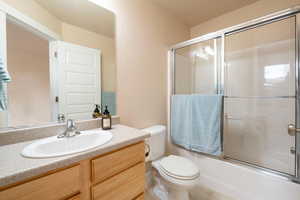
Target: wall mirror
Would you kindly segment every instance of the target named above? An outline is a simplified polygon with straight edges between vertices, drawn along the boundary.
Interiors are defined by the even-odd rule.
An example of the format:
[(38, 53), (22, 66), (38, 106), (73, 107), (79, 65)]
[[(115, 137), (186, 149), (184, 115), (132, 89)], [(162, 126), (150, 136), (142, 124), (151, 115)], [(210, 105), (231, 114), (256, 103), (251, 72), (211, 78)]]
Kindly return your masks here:
[[(115, 49), (115, 17), (113, 13), (88, 0), (32, 0), (28, 2), (27, 10), (18, 9), (18, 5), (12, 1), (6, 0), (1, 7), (9, 6), (9, 12), (1, 11), (1, 63), (0, 72), (1, 76), (0, 93), (0, 127), (2, 131), (11, 128), (17, 128), (37, 126), (49, 123), (63, 122), (63, 118), (79, 120), (91, 119), (96, 104), (107, 105), (111, 114), (116, 116), (116, 72)], [(39, 12), (38, 16), (31, 16), (30, 9), (35, 9)], [(10, 14), (18, 15), (19, 19)], [(20, 20), (24, 16), (24, 21)]]

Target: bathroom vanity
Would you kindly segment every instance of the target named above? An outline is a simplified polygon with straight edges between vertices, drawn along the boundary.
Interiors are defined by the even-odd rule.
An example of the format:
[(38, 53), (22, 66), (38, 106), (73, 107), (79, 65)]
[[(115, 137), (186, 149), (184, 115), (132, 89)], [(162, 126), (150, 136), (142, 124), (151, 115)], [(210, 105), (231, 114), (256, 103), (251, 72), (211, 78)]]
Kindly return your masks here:
[[(43, 159), (35, 159), (25, 158), (20, 155), (20, 150), (31, 142), (26, 142), (2, 146), (0, 148), (1, 155), (7, 155), (7, 158), (1, 158), (0, 177), (0, 200), (15, 200), (19, 199), (26, 200), (33, 200), (37, 199), (50, 200), (127, 200), (144, 199), (145, 175), (145, 148), (144, 139), (148, 137), (148, 133), (128, 127), (120, 125), (116, 125), (111, 131), (113, 134), (113, 139), (109, 143), (89, 151), (67, 156)], [(5, 159), (6, 163), (2, 164)], [(12, 167), (15, 169), (8, 169)]]

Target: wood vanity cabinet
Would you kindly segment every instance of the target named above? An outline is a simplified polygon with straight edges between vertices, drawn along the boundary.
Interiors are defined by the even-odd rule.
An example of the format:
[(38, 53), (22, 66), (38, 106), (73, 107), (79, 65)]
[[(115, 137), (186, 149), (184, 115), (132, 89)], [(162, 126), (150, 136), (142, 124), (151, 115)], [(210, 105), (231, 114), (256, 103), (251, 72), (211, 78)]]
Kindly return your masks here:
[(76, 195), (70, 198), (67, 199), (69, 200), (80, 200), (81, 198), (80, 199), (80, 194), (79, 194), (77, 195)]
[(134, 199), (135, 200), (144, 200), (145, 196), (144, 198), (144, 193)]
[(108, 153), (91, 159), (82, 161), (66, 168), (52, 171), (29, 180), (20, 182), (9, 186), (0, 188), (0, 200), (140, 200), (144, 199), (145, 177), (144, 142), (140, 142)]

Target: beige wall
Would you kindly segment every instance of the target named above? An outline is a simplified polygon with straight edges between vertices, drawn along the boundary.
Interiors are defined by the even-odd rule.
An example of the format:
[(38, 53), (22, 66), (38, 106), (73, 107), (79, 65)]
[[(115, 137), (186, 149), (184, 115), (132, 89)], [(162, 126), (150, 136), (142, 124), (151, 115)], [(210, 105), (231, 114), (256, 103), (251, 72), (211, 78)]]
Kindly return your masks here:
[(189, 39), (189, 29), (166, 11), (146, 0), (112, 0), (108, 1), (100, 1), (98, 2), (114, 12), (116, 16), (116, 32), (117, 54), (117, 85), (118, 89), (117, 98), (118, 113), (121, 118), (121, 123), (136, 127), (141, 128), (156, 124), (166, 124), (167, 86), (167, 51), (169, 46), (178, 42)]
[(45, 25), (46, 26), (51, 30), (60, 35), (61, 33), (61, 21), (38, 4), (33, 0), (0, 0), (10, 5), (21, 12), (26, 14), (27, 15), (40, 23)]
[(300, 4), (300, 0), (261, 0), (237, 10), (225, 14), (207, 21), (191, 28), (191, 38), (195, 37), (200, 36), (207, 33), (215, 31), (241, 23), (259, 17), (278, 11)]
[(49, 52), (48, 41), (44, 40), (20, 27), (20, 26), (8, 23), (7, 28), (7, 40), (8, 70), (13, 80), (8, 85), (9, 107), (9, 126), (30, 125), (51, 121), (50, 93), (49, 72)]
[(79, 27), (74, 26), (63, 22), (62, 27), (62, 39), (67, 42), (76, 44), (92, 48), (100, 49), (102, 53), (102, 89), (105, 91), (109, 91), (111, 92), (116, 91), (116, 75), (115, 46), (115, 42), (114, 38), (103, 36), (93, 32), (88, 31)]

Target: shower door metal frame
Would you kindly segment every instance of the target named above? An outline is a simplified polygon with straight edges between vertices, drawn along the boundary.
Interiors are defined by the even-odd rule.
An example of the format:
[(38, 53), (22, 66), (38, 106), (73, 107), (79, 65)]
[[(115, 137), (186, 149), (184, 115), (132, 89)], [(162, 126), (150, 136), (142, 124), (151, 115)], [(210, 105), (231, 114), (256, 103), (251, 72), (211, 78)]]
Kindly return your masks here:
[[(218, 80), (216, 85), (218, 94), (224, 94), (224, 90), (225, 62), (225, 36), (235, 33), (258, 27), (264, 25), (268, 24), (294, 16), (296, 20), (295, 26), (296, 30), (296, 40), (295, 45), (296, 49), (295, 62), (296, 69), (295, 70), (295, 95), (296, 93), (295, 104), (296, 109), (295, 122), (297, 128), (300, 128), (300, 54), (300, 6), (296, 6), (294, 7), (277, 12), (252, 20), (227, 28), (214, 32), (206, 34), (202, 36), (186, 41), (177, 44), (173, 46), (169, 49), (168, 56), (168, 136), (171, 137), (170, 131), (171, 115), (171, 97), (175, 92), (175, 51), (178, 49), (209, 40), (219, 38), (221, 38), (221, 63), (220, 70), (218, 73), (219, 80)], [(248, 167), (257, 171), (263, 173), (279, 177), (292, 182), (300, 183), (300, 137), (299, 133), (295, 133), (295, 176), (274, 170), (263, 167), (250, 163), (230, 158), (223, 154), (224, 152), (222, 147), (222, 156), (216, 156), (210, 155), (203, 153), (198, 153), (200, 154), (224, 161)], [(223, 138), (223, 133), (221, 133), (221, 138)], [(221, 142), (223, 148), (223, 139)], [(170, 137), (168, 141), (172, 141)]]

